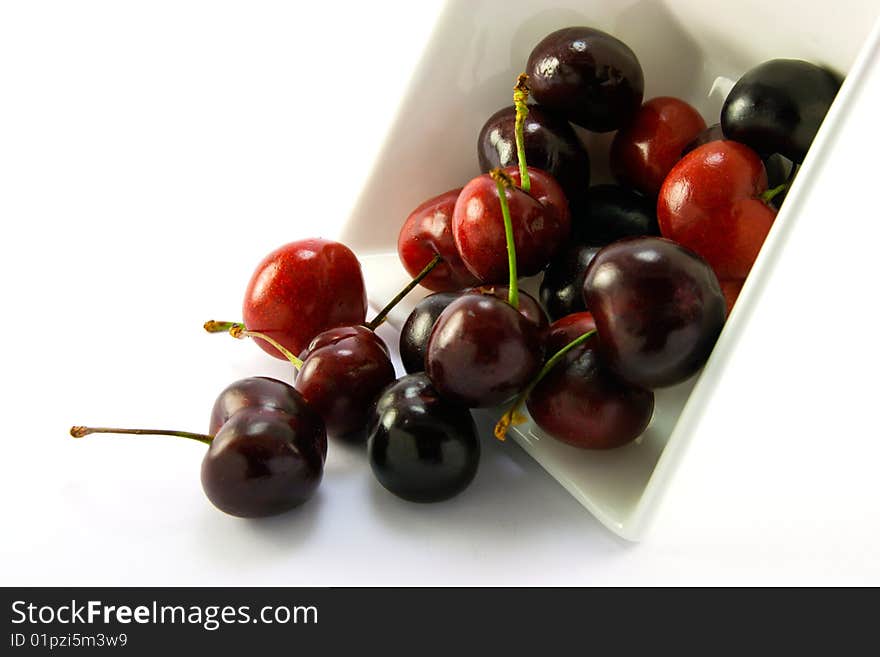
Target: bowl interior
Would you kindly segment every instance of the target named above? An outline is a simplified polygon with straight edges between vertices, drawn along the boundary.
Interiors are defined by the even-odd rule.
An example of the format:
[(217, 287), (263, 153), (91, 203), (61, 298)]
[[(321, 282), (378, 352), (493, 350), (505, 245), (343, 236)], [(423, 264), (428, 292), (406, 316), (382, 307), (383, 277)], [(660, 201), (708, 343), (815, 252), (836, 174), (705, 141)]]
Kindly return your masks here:
[[(717, 3), (692, 1), (600, 1), (558, 2), (550, 9), (542, 0), (452, 0), (446, 5), (429, 40), (370, 175), (340, 238), (361, 256), (373, 305), (382, 306), (408, 279), (396, 255), (396, 237), (405, 216), (425, 199), (460, 185), (479, 173), (476, 155), (476, 137), (486, 117), (511, 102), (512, 85), (534, 45), (550, 31), (572, 25), (591, 25), (619, 37), (635, 51), (645, 71), (645, 99), (664, 94), (684, 98), (701, 111), (708, 125), (717, 122), (721, 105), (733, 80), (759, 62), (776, 57), (801, 58), (826, 65), (844, 74), (849, 70), (879, 11), (862, 0), (848, 0), (807, 12), (799, 1)], [(639, 536), (647, 522), (645, 492), (669, 441), (680, 439), (679, 419), (697, 379), (657, 393), (655, 415), (646, 433), (632, 445), (609, 452), (587, 452), (547, 438), (531, 421), (512, 432), (516, 441), (612, 531), (631, 540)], [(579, 131), (591, 154), (593, 184), (611, 180), (607, 167), (607, 150), (613, 134), (598, 135)], [(416, 291), (389, 316), (390, 324), (399, 326), (421, 295)], [(755, 299), (744, 294), (734, 313)], [(776, 224), (790, 220), (783, 208)], [(536, 287), (536, 279), (525, 284)]]

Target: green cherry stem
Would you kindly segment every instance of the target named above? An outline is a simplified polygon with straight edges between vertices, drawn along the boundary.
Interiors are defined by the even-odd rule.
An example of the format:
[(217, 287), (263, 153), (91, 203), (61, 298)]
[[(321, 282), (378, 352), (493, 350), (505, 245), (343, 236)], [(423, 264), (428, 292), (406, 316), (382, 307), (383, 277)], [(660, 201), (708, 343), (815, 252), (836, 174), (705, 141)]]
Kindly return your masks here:
[(298, 370), (302, 367), (303, 361), (287, 349), (273, 338), (263, 333), (249, 330), (240, 322), (231, 322), (211, 320), (204, 323), (203, 328), (210, 333), (229, 333), (232, 337), (240, 339), (247, 337), (264, 340), (274, 347)]
[(513, 185), (512, 179), (500, 169), (494, 169), (489, 174), (496, 183), (504, 224), (506, 242), (508, 255), (509, 273), (509, 288), (508, 303), (515, 309), (519, 310), (519, 301), (517, 267), (515, 246), (511, 216), (505, 191)]
[(170, 430), (144, 429), (98, 428), (79, 426), (75, 426), (70, 428), (70, 435), (75, 438), (82, 438), (91, 434), (118, 434), (141, 435), (161, 435), (179, 437), (190, 439), (209, 445), (212, 443), (214, 436), (189, 432)]
[(768, 204), (779, 194), (789, 189), (793, 182), (799, 168), (799, 164), (793, 164), (788, 177), (785, 182), (771, 189), (766, 190), (760, 197), (761, 200)]
[(581, 344), (597, 333), (595, 329), (583, 334), (571, 341), (554, 354), (544, 365), (536, 376), (514, 401), (510, 408), (503, 415), (494, 428), (495, 438), (504, 441), (508, 430), (511, 425), (520, 423), (520, 414), (519, 410), (525, 402), (531, 392), (558, 363), (568, 351)]
[(238, 339), (242, 339), (248, 337), (255, 339), (261, 339), (267, 342), (278, 350), (298, 371), (303, 367), (303, 361), (270, 336), (260, 332), (248, 330), (241, 324), (235, 324), (228, 331), (231, 336)]
[(373, 332), (384, 322), (391, 310), (431, 272), (438, 263), (442, 261), (442, 258), (438, 253), (376, 316), (364, 325)]
[(524, 124), (529, 112), (526, 102), (529, 96), (530, 90), (528, 86), (528, 76), (524, 73), (519, 75), (514, 90), (513, 98), (516, 111), (515, 120), (515, 137), (521, 180), (521, 188), (525, 193), (530, 193), (530, 181), (526, 159), (524, 139)]

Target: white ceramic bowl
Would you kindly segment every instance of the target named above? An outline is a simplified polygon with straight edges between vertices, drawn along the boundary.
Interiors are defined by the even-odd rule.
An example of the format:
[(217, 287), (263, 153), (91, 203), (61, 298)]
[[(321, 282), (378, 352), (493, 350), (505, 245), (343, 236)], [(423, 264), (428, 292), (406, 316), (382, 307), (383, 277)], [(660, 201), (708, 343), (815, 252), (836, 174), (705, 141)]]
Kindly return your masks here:
[[(341, 237), (362, 256), (372, 303), (379, 306), (408, 280), (396, 254), (396, 236), (406, 215), (426, 198), (462, 185), (477, 173), (476, 136), (485, 119), (502, 106), (511, 104), (511, 87), (534, 45), (550, 31), (572, 25), (589, 25), (606, 31), (625, 41), (639, 57), (646, 76), (645, 98), (668, 94), (684, 98), (700, 109), (708, 124), (715, 123), (731, 82), (752, 66), (774, 57), (803, 58), (849, 75), (787, 199), (748, 282), (703, 373), (686, 383), (657, 393), (655, 415), (646, 433), (632, 445), (606, 453), (578, 450), (547, 437), (531, 421), (511, 432), (515, 440), (607, 527), (624, 538), (638, 540), (653, 515), (660, 496), (695, 431), (700, 410), (722, 376), (730, 353), (760, 289), (754, 279), (768, 276), (799, 206), (798, 191), (818, 184), (817, 150), (857, 97), (859, 71), (869, 65), (867, 51), (878, 43), (877, 31), (868, 36), (880, 8), (865, 0), (845, 0), (832, 6), (785, 0), (769, 3), (753, 0), (735, 2), (586, 0), (554, 3), (552, 9), (540, 0), (450, 0), (440, 16), (365, 187)], [(606, 151), (612, 135), (594, 135), (580, 131), (592, 154), (593, 184), (609, 180)], [(388, 319), (398, 326), (421, 296), (415, 292)]]

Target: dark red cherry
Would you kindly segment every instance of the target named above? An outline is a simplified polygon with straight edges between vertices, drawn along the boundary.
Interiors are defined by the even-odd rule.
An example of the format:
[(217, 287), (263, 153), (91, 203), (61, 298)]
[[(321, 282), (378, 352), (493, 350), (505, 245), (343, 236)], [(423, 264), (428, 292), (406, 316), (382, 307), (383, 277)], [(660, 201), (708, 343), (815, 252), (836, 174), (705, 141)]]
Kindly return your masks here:
[(625, 237), (653, 235), (659, 236), (660, 232), (656, 216), (656, 202), (637, 192), (618, 185), (607, 184), (590, 187), (585, 208), (582, 212), (573, 216), (572, 225), (572, 235), (575, 240), (584, 244), (604, 245)]
[(206, 495), (217, 508), (231, 515), (243, 517), (258, 517), (278, 514), (300, 505), (312, 496), (320, 483), (323, 471), (323, 454), (315, 448), (316, 433), (323, 434), (323, 424), (317, 414), (308, 410), (301, 401), (298, 413), (294, 415), (259, 407), (246, 407), (231, 416), (214, 437), (203, 460), (201, 471), (201, 481)]
[[(246, 408), (258, 408), (286, 414), (296, 426), (302, 427), (311, 426), (316, 449), (326, 458), (327, 450), (327, 438), (323, 422), (314, 422), (316, 412), (306, 404), (300, 394), (290, 385), (281, 381), (267, 377), (248, 377), (235, 382), (222, 391), (216, 399), (212, 409), (209, 427), (209, 434), (216, 435), (220, 429), (233, 415)], [(300, 430), (300, 441), (306, 443), (307, 435)], [(306, 422), (301, 422), (296, 418), (301, 415), (307, 415)]]
[(595, 132), (606, 132), (618, 129), (631, 121), (641, 105), (644, 91), (644, 81), (642, 69), (634, 52), (620, 40), (602, 31), (588, 27), (568, 27), (552, 33), (535, 46), (529, 57), (527, 67), (532, 95), (538, 103), (562, 114), (569, 120)]
[(583, 334), (596, 329), (596, 325), (591, 313), (587, 312), (577, 312), (565, 316), (553, 322), (548, 329), (545, 340), (545, 353), (549, 357)]
[(606, 246), (596, 255), (587, 272), (584, 287), (585, 301), (596, 322), (601, 355), (606, 364), (622, 378), (635, 385), (647, 388), (669, 386), (685, 380), (701, 369), (710, 354), (726, 318), (726, 303), (717, 279), (710, 266), (699, 255), (672, 241), (653, 237), (624, 239)]
[[(453, 234), (458, 251), (467, 268), (483, 283), (500, 283), (509, 280), (508, 259), (503, 219), (496, 182), (488, 175), (481, 175), (467, 184), (457, 200), (453, 216)], [(542, 203), (535, 197), (516, 187), (508, 187), (505, 191), (511, 217), (519, 274), (523, 276), (536, 275), (545, 266), (568, 237), (570, 226), (570, 216)], [(565, 199), (562, 190), (558, 187), (558, 195)], [(535, 194), (542, 193), (536, 185)]]
[(610, 153), (611, 168), (616, 178), (624, 184), (652, 197), (656, 197), (666, 176), (681, 156), (682, 150), (706, 128), (706, 122), (695, 108), (681, 99), (670, 97), (658, 97), (645, 101), (632, 121), (617, 132), (613, 141)]
[[(312, 238), (290, 243), (272, 252), (259, 264), (248, 285), (243, 305), (243, 320), (247, 329), (268, 335), (295, 354), (301, 352), (313, 337), (325, 330), (337, 326), (364, 323), (367, 306), (366, 293), (360, 265), (354, 253), (344, 245), (334, 241)], [(257, 343), (268, 353), (278, 358), (286, 359), (276, 348), (258, 338)]]
[(424, 372), (403, 377), (385, 389), (377, 401), (371, 424), (367, 447), (371, 468), (380, 484), (398, 497), (415, 502), (436, 502), (451, 498), (466, 488), (475, 476), (480, 459), (480, 446), (475, 425), (467, 408), (451, 403), (440, 396)]
[(290, 385), (260, 376), (237, 381), (226, 388), (216, 399), (211, 415), (210, 434), (163, 430), (72, 427), (70, 432), (76, 439), (95, 433), (147, 435), (166, 435), (192, 439), (208, 445), (201, 467), (201, 481), (205, 494), (216, 507), (229, 514), (242, 517), (260, 517), (278, 514), (301, 505), (313, 495), (322, 479), (327, 442), (324, 424), (321, 418)]
[(579, 448), (596, 449), (607, 449), (619, 447), (632, 441), (644, 432), (653, 416), (654, 394), (649, 390), (623, 382), (603, 364), (597, 349), (597, 337), (593, 336), (584, 343), (571, 349), (532, 390), (527, 400), (527, 407), (532, 418), (542, 429), (556, 439)]
[(437, 391), (449, 401), (471, 407), (495, 406), (512, 398), (528, 384), (541, 367), (543, 356), (542, 333), (537, 326), (506, 302), (489, 295), (467, 294), (454, 301), (445, 309), (436, 322), (428, 343), (426, 358), (426, 371)]
[(588, 265), (601, 247), (572, 243), (563, 250), (549, 265), (546, 270), (540, 286), (540, 299), (551, 318), (557, 319), (573, 313), (586, 310), (583, 298), (583, 283)]
[(454, 206), (462, 189), (458, 188), (425, 201), (410, 214), (404, 223), (398, 237), (398, 253), (403, 266), (411, 276), (415, 276), (438, 254), (443, 259), (421, 282), (422, 286), (435, 291), (444, 291), (455, 290), (477, 284), (479, 281), (467, 270), (456, 249), (452, 233), (451, 222)]
[(303, 363), (297, 374), (294, 385), (311, 407), (323, 417), (329, 435), (353, 440), (363, 439), (370, 410), (382, 390), (395, 379), (395, 373), (385, 344), (375, 333), (363, 326), (348, 326), (328, 330), (316, 336), (300, 357)]
[(460, 296), (461, 292), (440, 292), (430, 295), (421, 300), (414, 308), (402, 326), (399, 341), (399, 351), (402, 363), (406, 371), (411, 374), (424, 371), (425, 365), (425, 355), (428, 339), (436, 321), (442, 312), (449, 304)]
[[(530, 105), (523, 129), (526, 160), (529, 166), (547, 172), (562, 188), (570, 204), (577, 207), (584, 198), (590, 181), (590, 162), (588, 152), (566, 119), (550, 110), (539, 105)], [(498, 111), (487, 120), (480, 132), (477, 147), (480, 167), (484, 174), (495, 168), (519, 167), (515, 136), (515, 124), (516, 108), (512, 105)]]

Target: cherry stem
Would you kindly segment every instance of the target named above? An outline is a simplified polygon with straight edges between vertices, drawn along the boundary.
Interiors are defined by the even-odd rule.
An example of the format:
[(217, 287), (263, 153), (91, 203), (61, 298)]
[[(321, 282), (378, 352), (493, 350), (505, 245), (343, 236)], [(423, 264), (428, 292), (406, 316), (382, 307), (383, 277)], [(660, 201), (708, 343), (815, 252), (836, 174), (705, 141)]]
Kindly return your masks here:
[(775, 187), (767, 190), (761, 194), (760, 199), (764, 202), (769, 204), (777, 195), (787, 190), (791, 183), (787, 181)]
[(373, 332), (384, 322), (391, 310), (431, 272), (438, 263), (442, 261), (442, 258), (438, 253), (376, 316), (369, 322), (364, 325)]
[(235, 326), (239, 326), (244, 325), (240, 322), (231, 322), (210, 320), (204, 323), (203, 328), (210, 333), (227, 333)]
[(529, 96), (530, 90), (528, 84), (528, 75), (524, 73), (519, 75), (514, 90), (513, 98), (516, 111), (515, 122), (515, 136), (519, 166), (521, 178), (521, 188), (525, 193), (530, 193), (530, 180), (527, 166), (524, 139), (524, 124), (529, 112), (526, 102)]
[(273, 338), (263, 333), (246, 329), (243, 324), (235, 324), (229, 329), (229, 333), (233, 338), (241, 339), (248, 337), (255, 339), (261, 339), (267, 342), (278, 350), (298, 371), (303, 367), (303, 361), (287, 349)]
[(800, 167), (797, 163), (793, 163), (786, 181), (773, 189), (767, 190), (760, 196), (761, 200), (768, 204), (780, 193), (787, 190), (792, 184)]
[(512, 222), (506, 195), (507, 189), (514, 185), (509, 175), (505, 173), (500, 169), (495, 169), (490, 172), (490, 176), (496, 183), (504, 224), (506, 242), (508, 255), (509, 273), (509, 288), (508, 303), (515, 309), (519, 310), (519, 299), (516, 255)]
[(495, 426), (494, 431), (495, 438), (504, 441), (508, 430), (512, 424), (518, 424), (520, 415), (519, 411), (532, 391), (571, 349), (583, 343), (597, 333), (594, 329), (579, 336), (567, 344), (548, 359), (538, 374), (517, 397)]
[(120, 434), (143, 435), (161, 435), (179, 437), (191, 439), (205, 444), (210, 445), (214, 436), (189, 432), (169, 430), (143, 429), (102, 428), (98, 428), (79, 426), (73, 426), (70, 430), (70, 435), (75, 438), (82, 438), (91, 434)]

